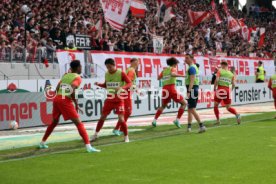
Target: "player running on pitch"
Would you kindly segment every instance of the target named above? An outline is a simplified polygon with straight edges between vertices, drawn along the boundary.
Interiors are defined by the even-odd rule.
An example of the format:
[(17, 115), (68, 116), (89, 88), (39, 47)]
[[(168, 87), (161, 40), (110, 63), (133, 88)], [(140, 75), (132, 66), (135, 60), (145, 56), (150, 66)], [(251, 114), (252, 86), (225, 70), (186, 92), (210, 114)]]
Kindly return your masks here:
[(222, 101), (223, 101), (228, 111), (236, 116), (237, 122), (239, 125), (241, 122), (241, 118), (240, 113), (239, 115), (235, 109), (236, 108), (231, 107), (231, 84), (233, 90), (235, 87), (235, 79), (234, 74), (230, 71), (228, 69), (228, 63), (224, 61), (222, 61), (221, 64), (221, 69), (218, 71), (216, 80), (214, 86), (215, 95), (214, 100), (214, 112), (216, 116), (217, 122), (215, 123), (219, 126), (221, 122), (220, 121), (219, 111), (218, 107), (221, 102)]
[[(71, 120), (76, 126), (80, 135), (82, 138), (86, 146), (87, 152), (100, 152), (100, 151), (91, 146), (88, 135), (84, 126), (79, 117), (78, 112), (79, 108), (77, 102), (75, 98), (75, 91), (80, 85), (82, 81), (80, 75), (82, 68), (79, 60), (75, 60), (70, 63), (71, 73), (68, 73), (63, 76), (56, 89), (57, 95), (53, 101), (53, 119), (52, 124), (49, 125), (39, 146), (40, 149), (44, 149), (48, 148), (45, 142), (53, 131), (56, 126), (58, 125), (61, 114), (66, 122), (66, 120)], [(73, 102), (75, 105), (74, 107)]]
[[(275, 74), (273, 75), (272, 75), (269, 81), (268, 86), (271, 91), (272, 89), (274, 101), (275, 110), (276, 108), (276, 74)], [(275, 118), (276, 120), (276, 115)]]
[[(131, 66), (126, 70), (126, 73), (128, 77), (131, 81), (132, 82), (132, 86), (131, 89), (128, 90), (127, 97), (124, 99), (125, 113), (124, 117), (126, 124), (128, 119), (131, 116), (132, 112), (132, 98), (133, 90), (137, 89), (136, 88), (136, 77), (137, 79), (136, 70), (137, 70), (139, 65), (139, 60), (136, 58), (134, 58), (130, 60), (130, 62)], [(113, 129), (113, 134), (116, 135), (120, 136), (121, 134), (120, 127), (121, 129), (121, 124), (118, 120), (118, 122), (114, 130)]]
[(193, 55), (191, 55), (187, 54), (185, 58), (185, 63), (188, 64), (188, 68), (189, 67), (186, 73), (186, 79), (185, 81), (187, 90), (188, 108), (188, 127), (187, 131), (190, 132), (192, 131), (192, 123), (193, 117), (196, 119), (199, 125), (199, 133), (202, 133), (206, 131), (206, 128), (202, 122), (196, 110), (198, 100), (199, 88), (199, 71), (197, 67), (194, 62), (194, 59)]
[(101, 129), (102, 128), (107, 116), (111, 113), (112, 110), (115, 110), (115, 113), (118, 114), (118, 120), (121, 125), (121, 128), (124, 133), (125, 138), (124, 140), (125, 142), (129, 142), (128, 131), (125, 119), (124, 120), (125, 108), (124, 103), (125, 95), (131, 86), (132, 84), (130, 80), (125, 73), (120, 70), (117, 69), (115, 65), (115, 61), (112, 59), (107, 59), (105, 62), (106, 67), (108, 71), (106, 72), (105, 77), (105, 81), (103, 84), (99, 83), (96, 82), (95, 85), (107, 89), (107, 99), (106, 99), (102, 110), (102, 114), (99, 121), (98, 122), (95, 133), (92, 138), (92, 142), (96, 140)]
[(180, 122), (179, 122), (185, 110), (187, 104), (182, 95), (180, 95), (176, 89), (176, 77), (185, 77), (185, 76), (178, 74), (176, 69), (177, 65), (179, 62), (177, 59), (173, 58), (169, 58), (168, 60), (167, 58), (167, 63), (168, 67), (163, 70), (160, 74), (158, 78), (158, 80), (162, 80), (163, 85), (162, 92), (162, 105), (157, 111), (155, 115), (154, 119), (151, 126), (156, 127), (157, 125), (157, 120), (162, 113), (163, 111), (171, 100), (172, 98), (176, 103), (180, 103), (181, 105), (178, 111), (177, 117), (175, 121), (173, 123), (179, 128), (181, 128)]

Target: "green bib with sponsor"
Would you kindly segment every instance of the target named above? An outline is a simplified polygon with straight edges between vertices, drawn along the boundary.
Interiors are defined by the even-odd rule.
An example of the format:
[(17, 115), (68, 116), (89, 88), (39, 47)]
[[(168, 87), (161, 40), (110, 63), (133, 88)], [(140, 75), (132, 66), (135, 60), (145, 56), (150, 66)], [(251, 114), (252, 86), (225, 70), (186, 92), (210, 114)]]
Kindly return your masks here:
[(79, 75), (75, 73), (69, 73), (65, 74), (62, 78), (60, 83), (60, 87), (58, 91), (58, 95), (66, 96), (71, 98), (71, 95), (73, 91), (72, 92), (72, 88), (71, 85), (74, 80), (78, 77), (79, 77)]
[(276, 88), (276, 74), (275, 74), (271, 77), (272, 83), (272, 88)]
[(259, 71), (258, 74), (258, 78), (256, 79), (263, 80), (264, 82), (265, 78), (265, 71), (263, 67), (261, 66), (262, 67), (258, 67)]
[(115, 94), (115, 89), (119, 87), (122, 87), (123, 86), (122, 77), (122, 72), (121, 70), (117, 70), (115, 73), (111, 74), (108, 72), (106, 72), (105, 76), (106, 84), (106, 88), (108, 92), (108, 94)]
[(189, 67), (186, 73), (185, 84), (188, 85), (190, 84), (190, 76), (189, 72), (188, 72), (191, 67), (194, 67), (196, 70), (196, 75), (194, 83), (194, 85), (199, 85), (199, 80), (200, 82), (199, 77), (199, 70), (195, 64), (194, 64), (190, 66)]
[(171, 74), (172, 67), (168, 67), (162, 71), (162, 76), (163, 74), (162, 81), (162, 85), (164, 86), (169, 85), (176, 84), (176, 77), (172, 77)]
[(224, 86), (228, 87), (232, 84), (232, 80), (234, 75), (231, 71), (222, 69), (220, 71), (220, 75), (218, 83), (219, 86)]

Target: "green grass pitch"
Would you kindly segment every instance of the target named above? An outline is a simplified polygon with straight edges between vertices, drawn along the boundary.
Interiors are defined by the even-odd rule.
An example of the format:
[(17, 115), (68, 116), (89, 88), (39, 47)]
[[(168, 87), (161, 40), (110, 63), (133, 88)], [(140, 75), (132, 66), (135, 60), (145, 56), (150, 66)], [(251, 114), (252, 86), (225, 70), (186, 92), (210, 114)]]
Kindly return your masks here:
[[(163, 126), (153, 129), (148, 127), (144, 132), (138, 133), (132, 136), (135, 141), (128, 144), (118, 142), (119, 138), (111, 137), (100, 139), (97, 147), (103, 151), (98, 154), (87, 154), (84, 149), (69, 150), (65, 152), (53, 153), (50, 152), (36, 157), (13, 161), (5, 159), (0, 162), (0, 181), (4, 184), (18, 184), (22, 183), (41, 184), (54, 184), (58, 183), (71, 184), (92, 183), (109, 184), (143, 184), (147, 183), (158, 184), (246, 184), (276, 184), (276, 121), (271, 119), (263, 121), (254, 121), (237, 126), (230, 122), (217, 128), (210, 125), (208, 131), (203, 134), (196, 134), (197, 127), (193, 128), (194, 132), (190, 133), (186, 133), (184, 128), (179, 130), (172, 126)], [(22, 154), (33, 153), (31, 149), (27, 148), (18, 151), (0, 152), (2, 159), (13, 152), (17, 152)], [(69, 143), (51, 145), (56, 149), (63, 146), (66, 147)], [(80, 144), (80, 141), (70, 142), (70, 145)]]

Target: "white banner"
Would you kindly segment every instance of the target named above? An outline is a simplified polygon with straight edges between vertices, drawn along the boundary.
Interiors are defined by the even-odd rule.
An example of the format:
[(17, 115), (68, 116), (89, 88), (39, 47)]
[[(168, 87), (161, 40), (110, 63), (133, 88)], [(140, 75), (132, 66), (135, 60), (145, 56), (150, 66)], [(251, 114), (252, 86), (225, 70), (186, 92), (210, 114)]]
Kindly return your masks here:
[(70, 68), (70, 64), (72, 60), (80, 60), (82, 67), (82, 74), (85, 74), (85, 69), (84, 54), (83, 52), (73, 51), (58, 51), (56, 52), (57, 56), (59, 65), (60, 72), (60, 76), (62, 76), (66, 73), (68, 73)]
[[(156, 78), (163, 69), (163, 68), (167, 67), (166, 60), (170, 57), (174, 57), (180, 61), (178, 68), (178, 72), (184, 75), (186, 72), (186, 64), (184, 64), (185, 56), (183, 55), (154, 54), (150, 53), (135, 53), (113, 52), (92, 52), (92, 58), (95, 65), (95, 72), (97, 77), (103, 77), (105, 73), (106, 69), (104, 62), (107, 58), (113, 58), (116, 62), (117, 68), (121, 69), (125, 71), (130, 64), (130, 58), (138, 58), (140, 61), (140, 67), (138, 70), (138, 77), (147, 77)], [(255, 73), (258, 66), (258, 61), (262, 61), (266, 72), (266, 76), (272, 76), (275, 71), (274, 61), (271, 59), (254, 58), (240, 57), (212, 57), (196, 56), (195, 58), (196, 62), (200, 65), (199, 69), (202, 76), (211, 76), (217, 66), (220, 65), (220, 61), (228, 61), (229, 67), (234, 66), (236, 70), (236, 76), (255, 76)]]
[[(8, 129), (8, 122), (15, 120), (15, 121), (19, 122), (20, 127), (29, 127), (45, 125), (51, 123), (52, 117), (52, 101), (45, 98), (43, 93), (20, 93), (20, 95), (14, 94), (0, 94), (0, 130)], [(234, 105), (248, 104), (253, 103), (260, 103), (272, 101), (272, 92), (267, 87), (267, 83), (257, 85), (253, 84), (245, 84), (237, 85), (232, 94), (232, 101)], [(156, 88), (155, 90), (143, 91), (141, 95), (133, 94), (133, 112), (132, 116), (147, 115), (155, 114), (156, 110), (161, 104), (161, 88)], [(84, 113), (81, 117), (82, 121), (95, 121), (100, 118), (101, 113), (104, 101), (104, 97), (94, 98), (85, 98), (85, 92), (81, 91), (79, 97), (79, 106), (83, 109)], [(200, 109), (213, 107), (213, 90), (211, 85), (202, 85), (200, 89), (198, 107)], [(96, 79), (84, 79), (82, 85), (82, 89), (96, 89), (94, 85), (93, 85)], [(171, 103), (165, 111), (166, 112), (175, 112), (179, 109), (179, 104)], [(184, 97), (186, 93), (186, 87), (182, 86), (176, 87)], [(151, 82), (154, 83), (154, 86), (158, 86), (158, 81), (151, 78)], [(116, 118), (116, 116), (112, 113), (108, 118)], [(61, 117), (61, 123), (65, 123)], [(102, 82), (98, 78), (97, 82)]]
[(154, 53), (161, 54), (162, 54), (164, 45), (163, 41), (163, 37), (161, 36), (153, 36), (153, 43)]
[(131, 2), (131, 0), (119, 0), (121, 1), (115, 0), (101, 0), (102, 10), (103, 8), (105, 18), (108, 23), (109, 21), (110, 26), (114, 29), (119, 31), (123, 29), (125, 20), (129, 10)]

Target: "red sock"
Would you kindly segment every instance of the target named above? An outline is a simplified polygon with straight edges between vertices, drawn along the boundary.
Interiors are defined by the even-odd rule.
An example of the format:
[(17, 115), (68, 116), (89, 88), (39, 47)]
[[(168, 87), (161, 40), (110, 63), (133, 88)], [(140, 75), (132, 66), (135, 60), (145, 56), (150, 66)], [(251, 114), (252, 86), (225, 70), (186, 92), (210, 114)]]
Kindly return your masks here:
[(121, 130), (123, 131), (125, 136), (129, 135), (128, 134), (128, 128), (126, 122), (120, 122), (121, 126)]
[(104, 121), (100, 119), (97, 124), (96, 131), (97, 132), (99, 132), (102, 128), (104, 124)]
[(42, 140), (43, 142), (47, 142), (46, 141), (53, 131), (56, 126), (57, 126), (57, 123), (53, 123), (48, 126), (46, 131)]
[(118, 121), (114, 129), (117, 130), (119, 130), (121, 126), (120, 122)]
[(236, 110), (232, 107), (231, 107), (227, 109), (229, 110), (228, 111), (233, 114), (236, 115), (237, 115), (237, 114)]
[(185, 110), (184, 108), (180, 107), (178, 111), (177, 118), (180, 119), (181, 119), (182, 116)]
[[(130, 115), (130, 113), (126, 113), (124, 117), (124, 119), (127, 125), (127, 121)], [(123, 132), (124, 132), (123, 127), (122, 129), (121, 123), (118, 122), (120, 126), (120, 131)]]
[(79, 133), (83, 140), (85, 144), (90, 144), (89, 137), (83, 123), (80, 123), (76, 125)]
[(217, 120), (219, 120), (220, 116), (219, 118), (219, 108), (218, 107), (214, 107), (214, 112)]
[(155, 115), (155, 119), (157, 120), (162, 113), (162, 110), (158, 109)]

